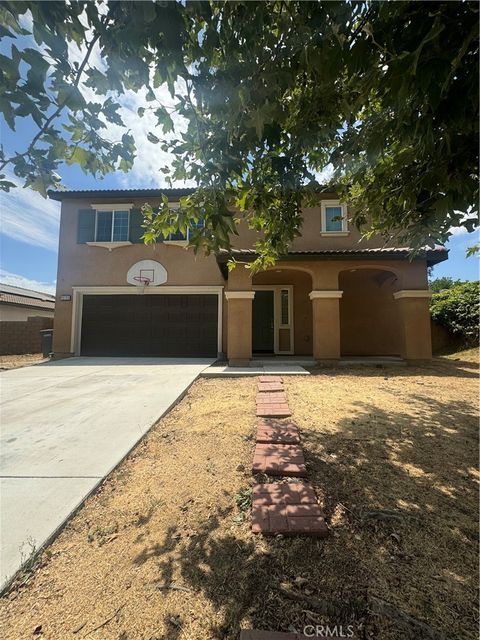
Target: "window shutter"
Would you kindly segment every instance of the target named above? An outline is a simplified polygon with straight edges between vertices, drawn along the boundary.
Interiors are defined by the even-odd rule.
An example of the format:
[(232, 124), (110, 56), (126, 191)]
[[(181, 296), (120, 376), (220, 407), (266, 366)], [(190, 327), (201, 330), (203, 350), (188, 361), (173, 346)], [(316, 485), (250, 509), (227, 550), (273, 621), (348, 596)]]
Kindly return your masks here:
[(133, 208), (130, 212), (130, 217), (129, 238), (130, 242), (135, 243), (143, 243), (142, 237), (145, 231), (142, 227), (143, 221), (143, 216), (141, 210), (137, 208)]
[(82, 209), (78, 211), (77, 243), (84, 243), (91, 242), (95, 240), (95, 211), (91, 209)]

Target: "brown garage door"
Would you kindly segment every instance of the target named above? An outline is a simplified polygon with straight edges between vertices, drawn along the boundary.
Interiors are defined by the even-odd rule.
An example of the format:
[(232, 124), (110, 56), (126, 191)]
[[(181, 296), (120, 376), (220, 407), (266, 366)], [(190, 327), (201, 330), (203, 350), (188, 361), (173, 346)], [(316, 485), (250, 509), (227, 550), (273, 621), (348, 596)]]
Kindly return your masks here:
[(175, 357), (217, 357), (218, 299), (216, 295), (142, 295), (84, 295), (83, 302), (81, 345), (81, 354), (89, 356), (152, 356)]

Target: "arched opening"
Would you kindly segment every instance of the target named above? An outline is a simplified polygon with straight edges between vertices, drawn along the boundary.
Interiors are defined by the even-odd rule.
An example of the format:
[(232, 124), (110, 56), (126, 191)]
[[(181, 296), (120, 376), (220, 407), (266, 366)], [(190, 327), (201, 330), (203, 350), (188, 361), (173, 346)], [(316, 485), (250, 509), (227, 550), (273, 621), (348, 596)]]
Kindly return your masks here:
[(312, 355), (313, 346), (312, 307), (309, 295), (312, 289), (312, 279), (309, 273), (304, 270), (277, 266), (272, 269), (254, 275), (252, 285), (255, 295), (252, 304), (252, 355), (272, 354), (287, 355)]
[(402, 334), (397, 305), (392, 294), (398, 290), (397, 275), (391, 271), (373, 268), (356, 268), (343, 271), (339, 274), (339, 288), (343, 293), (340, 303), (340, 316), (341, 356), (399, 356), (402, 351)]

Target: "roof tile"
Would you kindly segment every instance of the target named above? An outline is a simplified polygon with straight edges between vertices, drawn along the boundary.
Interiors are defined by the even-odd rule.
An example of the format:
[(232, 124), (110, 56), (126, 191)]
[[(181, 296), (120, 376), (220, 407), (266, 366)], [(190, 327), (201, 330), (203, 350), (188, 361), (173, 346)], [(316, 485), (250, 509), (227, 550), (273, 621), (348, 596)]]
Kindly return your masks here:
[(54, 311), (55, 306), (54, 301), (36, 299), (31, 297), (23, 296), (0, 292), (0, 303), (12, 304), (35, 308), (46, 309)]

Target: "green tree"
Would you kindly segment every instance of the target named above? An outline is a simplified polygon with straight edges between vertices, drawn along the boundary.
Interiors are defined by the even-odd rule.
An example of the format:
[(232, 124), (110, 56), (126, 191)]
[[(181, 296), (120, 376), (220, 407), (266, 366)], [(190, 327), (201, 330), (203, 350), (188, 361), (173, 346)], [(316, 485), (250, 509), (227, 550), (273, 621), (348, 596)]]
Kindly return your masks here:
[(435, 278), (429, 280), (429, 287), (432, 292), (437, 293), (441, 291), (449, 289), (457, 285), (462, 284), (462, 281), (458, 279), (454, 279), (450, 277), (445, 276), (443, 277)]
[[(193, 196), (182, 199), (180, 212), (173, 220), (166, 203), (156, 212), (146, 209), (146, 241), (152, 241), (173, 225), (182, 228), (203, 217), (206, 230), (193, 234), (192, 243), (208, 251), (229, 247), (236, 225), (232, 207), (264, 236), (256, 245), (259, 257), (252, 268), (268, 265), (284, 252), (301, 227), (301, 205), (314, 203), (319, 187), (315, 175), (331, 163), (334, 173), (330, 183), (352, 207), (352, 222), (367, 235), (377, 233), (416, 249), (447, 240), (450, 227), (464, 224), (470, 232), (478, 222), (478, 4), (473, 2), (304, 2), (297, 0), (273, 0), (266, 2), (135, 2), (110, 0), (101, 4), (76, 0), (47, 2), (4, 1), (0, 6), (2, 36), (12, 38), (11, 54), (0, 57), (0, 109), (12, 129), (20, 118), (31, 117), (39, 128), (29, 147), (0, 160), (0, 169), (10, 168), (28, 185), (42, 192), (59, 185), (58, 171), (62, 162), (79, 164), (84, 170), (99, 176), (118, 168), (128, 172), (134, 158), (135, 142), (127, 131), (117, 142), (101, 135), (108, 121), (119, 125), (118, 97), (126, 88), (145, 93), (146, 107), (139, 110), (139, 118), (150, 108), (159, 122), (148, 138), (176, 155), (172, 166), (163, 169), (170, 181), (192, 180), (199, 186)], [(168, 142), (164, 136), (174, 128), (170, 110), (156, 99), (155, 90), (165, 83), (176, 100), (176, 109), (188, 124)], [(30, 34), (18, 20), (30, 11), (32, 18), (32, 32), (38, 48), (16, 48), (15, 37)], [(75, 66), (68, 61), (67, 42), (83, 44), (84, 60)], [(99, 47), (105, 65), (101, 70), (89, 65), (93, 47)], [(82, 93), (83, 82), (97, 93), (99, 102), (87, 101)], [(3, 188), (12, 187), (4, 175)]]
[(459, 338), (467, 345), (474, 345), (479, 343), (479, 314), (480, 284), (477, 280), (476, 282), (467, 282), (456, 284), (445, 290), (433, 294), (430, 309), (433, 320), (447, 328), (451, 333)]

